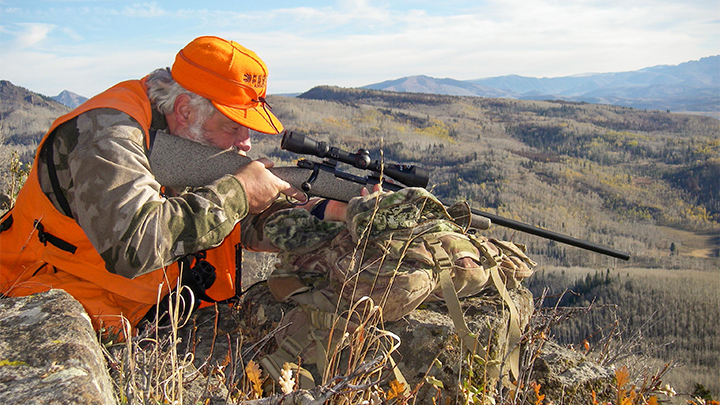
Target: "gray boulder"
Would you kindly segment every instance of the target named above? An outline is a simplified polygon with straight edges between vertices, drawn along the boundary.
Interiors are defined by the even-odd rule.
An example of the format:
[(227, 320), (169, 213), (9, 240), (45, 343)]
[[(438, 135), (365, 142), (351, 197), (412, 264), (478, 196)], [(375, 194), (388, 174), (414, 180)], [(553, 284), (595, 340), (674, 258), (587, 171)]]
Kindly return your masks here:
[(597, 402), (602, 403), (611, 402), (616, 399), (616, 390), (613, 385), (614, 375), (612, 370), (588, 359), (585, 355), (561, 346), (551, 341), (547, 341), (542, 346), (538, 357), (533, 368), (534, 381), (540, 384), (547, 399), (558, 403), (579, 404), (592, 403), (592, 393), (595, 392)]
[[(460, 343), (455, 333), (455, 327), (443, 302), (425, 304), (399, 321), (386, 325), (388, 330), (398, 335), (402, 341), (399, 351), (400, 358), (398, 365), (412, 388), (423, 382), (426, 374), (442, 382), (444, 398), (459, 399), (458, 384), (470, 377), (473, 384), (487, 384), (489, 391), (496, 389), (497, 381), (489, 378), (481, 378), (477, 375), (482, 373), (477, 363), (474, 367), (475, 377), (471, 379), (465, 358), (467, 351)], [(479, 342), (491, 342), (490, 358), (502, 359), (501, 355), (496, 352), (507, 345), (507, 332), (510, 312), (502, 310), (502, 299), (492, 290), (481, 295), (461, 300), (466, 322), (470, 331), (476, 334)], [(521, 329), (525, 329), (533, 310), (533, 297), (529, 291), (522, 287), (510, 293), (520, 315)], [(425, 383), (418, 398), (430, 398), (436, 389)], [(504, 365), (504, 373), (509, 372), (509, 366)], [(436, 357), (440, 362), (432, 366)], [(421, 401), (419, 403), (433, 403)]]
[(88, 316), (82, 306), (71, 296), (63, 290), (51, 290), (47, 292), (25, 297), (0, 299), (0, 403), (29, 405), (36, 404), (96, 404), (103, 405), (116, 403), (111, 382), (102, 351)]

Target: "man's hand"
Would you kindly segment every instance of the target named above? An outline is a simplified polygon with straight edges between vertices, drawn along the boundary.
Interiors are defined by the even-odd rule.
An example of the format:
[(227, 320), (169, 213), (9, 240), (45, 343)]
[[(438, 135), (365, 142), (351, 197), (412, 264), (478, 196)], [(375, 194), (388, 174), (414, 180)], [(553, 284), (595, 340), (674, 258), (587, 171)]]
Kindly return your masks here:
[(306, 195), (301, 191), (291, 185), (287, 182), (277, 177), (267, 169), (273, 167), (274, 163), (266, 158), (260, 158), (242, 167), (233, 174), (242, 184), (247, 196), (249, 211), (252, 214), (257, 214), (268, 208), (277, 198), (280, 194), (284, 194), (297, 200), (302, 201), (306, 201)]

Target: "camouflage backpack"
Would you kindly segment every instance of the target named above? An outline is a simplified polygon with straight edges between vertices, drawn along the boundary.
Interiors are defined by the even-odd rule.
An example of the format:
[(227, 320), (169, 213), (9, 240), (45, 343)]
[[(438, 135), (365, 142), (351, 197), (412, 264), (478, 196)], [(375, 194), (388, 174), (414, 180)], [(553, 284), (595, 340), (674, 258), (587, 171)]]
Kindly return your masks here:
[[(468, 233), (471, 215), (468, 205), (463, 202), (446, 209), (432, 194), (422, 188), (406, 188), (394, 193), (376, 193), (350, 200), (346, 224), (321, 221), (304, 210), (283, 210), (272, 215), (266, 223), (265, 233), (283, 252), (274, 272), (268, 277), (268, 285), (275, 298), (281, 301), (292, 300), (300, 305), (285, 317), (285, 328), (276, 337), (280, 350), (260, 361), (271, 375), (278, 374), (285, 362), (291, 363), (299, 357), (306, 363), (315, 363), (321, 371), (327, 363), (328, 331), (340, 325), (353, 328), (353, 319), (343, 318), (343, 312), (368, 296), (381, 308), (383, 320), (389, 322), (398, 320), (426, 301), (444, 300), (455, 325), (456, 331), (470, 351), (477, 351), (477, 344), (464, 321), (458, 299), (476, 294), (493, 285), (502, 296), (512, 314), (515, 307), (506, 292), (532, 273), (535, 263), (526, 256), (523, 247), (510, 242), (491, 240)], [(520, 339), (519, 325), (511, 325), (511, 343)], [(518, 323), (515, 313), (512, 323)]]

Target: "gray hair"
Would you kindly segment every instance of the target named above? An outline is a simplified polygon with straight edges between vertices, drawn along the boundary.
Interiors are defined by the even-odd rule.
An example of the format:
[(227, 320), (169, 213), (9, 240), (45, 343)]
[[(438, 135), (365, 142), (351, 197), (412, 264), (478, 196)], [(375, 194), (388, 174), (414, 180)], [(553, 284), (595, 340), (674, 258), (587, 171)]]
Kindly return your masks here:
[(207, 99), (189, 91), (184, 88), (173, 79), (170, 68), (158, 69), (149, 74), (146, 83), (149, 98), (154, 107), (164, 114), (172, 114), (176, 99), (180, 94), (187, 94), (190, 98), (190, 106), (196, 110), (203, 122), (211, 117), (217, 111), (213, 104)]

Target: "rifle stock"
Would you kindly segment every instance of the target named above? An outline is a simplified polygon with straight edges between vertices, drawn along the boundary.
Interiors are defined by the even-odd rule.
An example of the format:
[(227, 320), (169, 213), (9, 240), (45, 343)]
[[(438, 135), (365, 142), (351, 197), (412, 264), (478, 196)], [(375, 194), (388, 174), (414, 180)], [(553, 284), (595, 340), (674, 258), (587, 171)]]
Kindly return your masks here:
[[(174, 188), (195, 187), (201, 187), (209, 184), (225, 175), (234, 173), (239, 169), (254, 160), (239, 154), (232, 150), (223, 150), (157, 131), (150, 154), (150, 164), (156, 179), (161, 185)], [(348, 202), (352, 198), (359, 195), (364, 185), (349, 181), (340, 182), (336, 176), (326, 171), (320, 171), (308, 195)], [(274, 167), (269, 169), (273, 174), (300, 189), (313, 173), (312, 168), (294, 167)]]
[[(175, 188), (194, 187), (201, 187), (211, 183), (224, 175), (234, 173), (241, 167), (250, 163), (253, 159), (239, 154), (232, 150), (223, 150), (201, 144), (162, 132), (157, 132), (150, 152), (150, 164), (156, 179), (161, 185)], [(337, 170), (334, 164), (312, 163), (302, 159), (296, 167), (274, 167), (270, 169), (273, 174), (312, 196), (347, 202), (352, 198), (360, 195), (362, 188), (380, 183), (380, 179), (375, 176), (361, 177)], [(472, 209), (473, 216), (471, 226), (478, 229), (488, 229), (491, 222), (499, 225), (624, 260), (629, 260), (629, 254), (604, 246), (551, 231), (482, 211)], [(398, 184), (382, 181), (383, 189), (395, 191), (405, 187)]]

